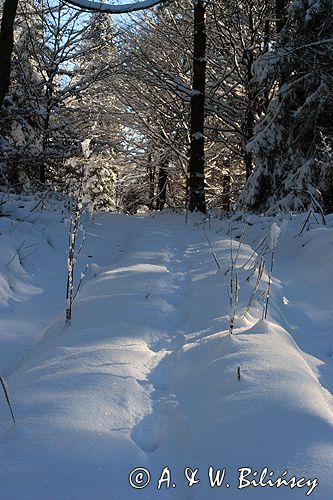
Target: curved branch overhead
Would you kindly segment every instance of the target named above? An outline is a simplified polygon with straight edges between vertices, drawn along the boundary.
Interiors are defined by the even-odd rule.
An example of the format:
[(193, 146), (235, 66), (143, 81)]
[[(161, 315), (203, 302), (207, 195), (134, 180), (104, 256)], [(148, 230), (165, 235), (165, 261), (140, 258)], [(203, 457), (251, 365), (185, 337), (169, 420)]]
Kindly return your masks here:
[(120, 5), (109, 4), (109, 3), (96, 2), (92, 0), (66, 0), (66, 3), (80, 8), (85, 11), (100, 12), (115, 14), (123, 14), (147, 9), (159, 4), (165, 2), (165, 0), (143, 0), (136, 2)]

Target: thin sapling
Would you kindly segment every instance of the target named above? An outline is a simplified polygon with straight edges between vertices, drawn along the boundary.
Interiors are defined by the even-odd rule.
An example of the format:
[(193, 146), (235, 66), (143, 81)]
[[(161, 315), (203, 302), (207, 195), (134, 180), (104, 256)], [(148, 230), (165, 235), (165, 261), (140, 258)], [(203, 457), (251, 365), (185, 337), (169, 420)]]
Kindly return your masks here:
[(275, 259), (276, 249), (281, 230), (276, 222), (274, 222), (271, 227), (270, 236), (271, 261), (268, 279), (268, 283), (267, 288), (265, 292), (265, 302), (264, 306), (262, 319), (267, 319), (268, 307), (269, 303), (270, 291), (272, 280), (273, 270)]

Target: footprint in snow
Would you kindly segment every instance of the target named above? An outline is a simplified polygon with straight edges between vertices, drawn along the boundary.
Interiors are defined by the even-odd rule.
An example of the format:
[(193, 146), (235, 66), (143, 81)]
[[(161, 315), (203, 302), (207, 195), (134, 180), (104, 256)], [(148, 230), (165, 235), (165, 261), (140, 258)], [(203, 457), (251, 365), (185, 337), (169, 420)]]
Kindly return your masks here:
[(165, 430), (164, 419), (162, 415), (151, 414), (144, 418), (137, 426), (132, 429), (131, 436), (132, 440), (145, 452), (153, 452), (159, 448), (163, 444), (165, 436)]
[(163, 391), (168, 389), (172, 383), (174, 375), (174, 367), (171, 360), (168, 355), (151, 373), (149, 379), (153, 385), (155, 389)]

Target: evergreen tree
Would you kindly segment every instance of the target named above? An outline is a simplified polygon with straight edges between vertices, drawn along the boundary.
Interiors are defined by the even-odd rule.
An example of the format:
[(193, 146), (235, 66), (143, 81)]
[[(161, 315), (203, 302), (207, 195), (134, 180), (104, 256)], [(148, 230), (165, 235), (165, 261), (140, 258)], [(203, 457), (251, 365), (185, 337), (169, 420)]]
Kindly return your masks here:
[(276, 96), (269, 107), (267, 114), (255, 131), (255, 136), (249, 146), (256, 156), (256, 169), (250, 177), (241, 199), (242, 205), (251, 210), (276, 212), (277, 210), (300, 211), (316, 207), (319, 202), (328, 212), (333, 209), (333, 181), (331, 157), (327, 150), (332, 146), (333, 134), (331, 118), (333, 110), (332, 76), (333, 52), (333, 4), (331, 0), (296, 0), (289, 6), (289, 16), (285, 26), (280, 32), (277, 46), (258, 60), (255, 67), (256, 78), (259, 84), (277, 84)]
[[(117, 118), (118, 108), (118, 103), (113, 89), (115, 72), (117, 66), (116, 55), (113, 38), (114, 30), (111, 15), (94, 13), (89, 18), (80, 43), (82, 55), (78, 59), (75, 69), (77, 75), (72, 82), (89, 80), (93, 73), (95, 77), (94, 82), (85, 89), (79, 92), (71, 102), (70, 109), (74, 117), (76, 132), (80, 135), (82, 143), (89, 143), (89, 156), (84, 160), (86, 194), (95, 209), (102, 210), (115, 209), (115, 181), (117, 177), (117, 158), (121, 144), (121, 140)], [(79, 166), (82, 159), (78, 158), (66, 164)], [(71, 173), (68, 180), (71, 184)]]

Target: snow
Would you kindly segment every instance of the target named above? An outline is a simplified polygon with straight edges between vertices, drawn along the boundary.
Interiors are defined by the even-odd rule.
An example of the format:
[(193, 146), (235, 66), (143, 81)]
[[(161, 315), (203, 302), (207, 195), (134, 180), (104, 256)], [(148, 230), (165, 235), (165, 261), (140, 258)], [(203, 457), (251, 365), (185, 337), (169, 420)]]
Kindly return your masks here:
[(200, 139), (204, 138), (204, 135), (200, 132), (196, 132), (192, 134), (192, 138), (196, 140), (200, 140)]
[[(188, 217), (170, 212), (132, 216), (98, 213), (92, 222), (82, 221), (88, 231), (76, 265), (76, 284), (89, 265), (79, 293), (74, 302), (72, 323), (65, 325), (65, 294), (68, 235), (67, 214), (49, 209), (31, 211), (37, 201), (28, 197), (24, 200), (12, 196), (7, 203), (0, 221), (1, 243), (0, 280), (1, 299), (0, 342), (0, 368), (9, 392), (17, 423), (12, 425), (4, 397), (0, 396), (0, 498), (4, 500), (121, 500), (167, 498), (179, 500), (232, 498), (258, 500), (312, 497), (321, 500), (332, 498), (333, 434), (332, 394), (333, 390), (332, 289), (333, 217), (328, 217), (325, 226), (313, 215), (265, 217), (236, 214), (230, 219), (193, 215)], [(267, 268), (272, 247), (276, 250), (267, 320), (261, 320), (269, 271), (266, 267), (248, 313), (244, 316), (257, 276), (256, 266), (262, 254), (267, 256)], [(239, 282), (239, 299), (236, 305), (234, 335), (229, 335), (230, 248)], [(150, 471), (150, 483), (140, 491), (129, 484), (129, 473), (140, 467)], [(226, 474), (221, 486), (210, 486), (218, 469)], [(288, 479), (290, 486), (269, 486), (280, 477)], [(140, 476), (132, 472), (131, 481), (143, 479), (145, 472)], [(259, 474), (247, 475), (247, 467)], [(256, 486), (261, 474), (263, 486)]]
[(107, 12), (113, 14), (119, 14), (142, 10), (150, 8), (158, 4), (163, 2), (165, 0), (141, 0), (137, 2), (119, 5), (112, 4), (91, 0), (67, 0), (67, 3), (85, 10), (90, 11), (94, 11)]
[(273, 250), (276, 248), (281, 231), (281, 230), (276, 222), (274, 222), (271, 227), (270, 238), (270, 249)]

